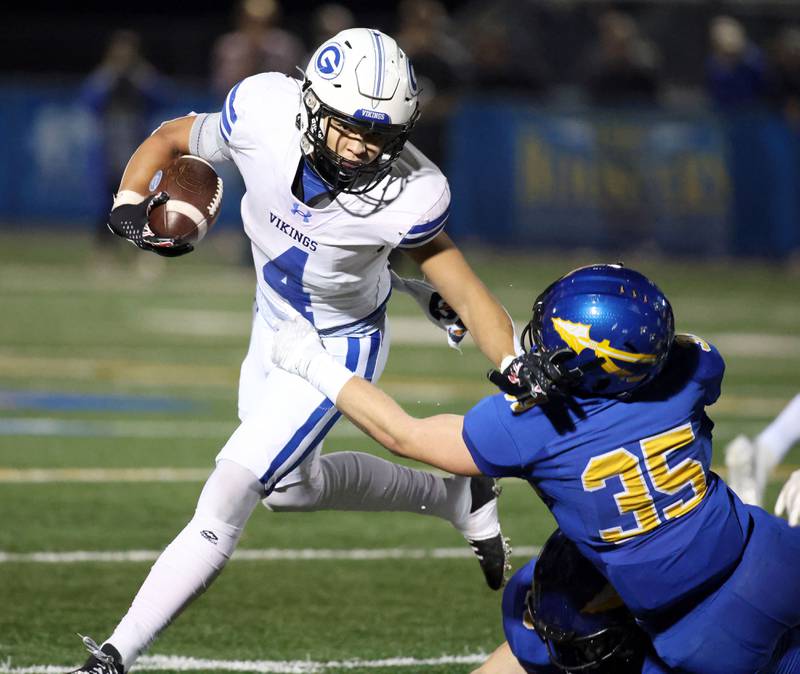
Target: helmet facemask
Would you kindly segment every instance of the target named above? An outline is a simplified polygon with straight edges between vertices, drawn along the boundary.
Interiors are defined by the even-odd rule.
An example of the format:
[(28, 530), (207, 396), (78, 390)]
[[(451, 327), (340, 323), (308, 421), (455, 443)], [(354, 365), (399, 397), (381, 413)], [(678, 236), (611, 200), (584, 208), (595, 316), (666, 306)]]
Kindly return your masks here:
[[(388, 174), (394, 162), (401, 153), (409, 134), (419, 115), (418, 109), (406, 124), (383, 124), (376, 120), (361, 119), (344, 114), (320, 101), (307, 79), (303, 86), (304, 125), (302, 124), (301, 148), (309, 163), (322, 179), (333, 191), (354, 194), (362, 194), (372, 189)], [(379, 154), (370, 162), (357, 164), (344, 158), (328, 146), (328, 135), (332, 126), (332, 122), (356, 133), (374, 137), (380, 146)]]
[[(594, 634), (583, 636), (571, 634), (553, 634), (552, 629), (544, 625), (534, 617), (533, 622), (536, 632), (545, 643), (552, 664), (565, 672), (592, 672), (601, 671), (622, 674), (641, 671), (642, 653), (643, 649), (640, 635), (632, 620), (629, 626), (613, 625), (601, 630)], [(629, 669), (626, 665), (632, 665)]]

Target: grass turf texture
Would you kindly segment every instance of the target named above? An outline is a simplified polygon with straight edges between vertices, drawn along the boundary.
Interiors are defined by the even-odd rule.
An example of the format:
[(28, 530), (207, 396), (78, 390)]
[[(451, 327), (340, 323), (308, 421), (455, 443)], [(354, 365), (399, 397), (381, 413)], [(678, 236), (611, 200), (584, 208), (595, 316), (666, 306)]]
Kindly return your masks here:
[[(0, 475), (25, 469), (150, 468), (211, 469), (214, 455), (235, 425), (236, 379), (247, 342), (253, 270), (233, 265), (223, 237), (212, 238), (194, 254), (138, 274), (136, 250), (98, 264), (87, 238), (4, 234), (0, 236), (0, 391), (172, 397), (189, 405), (166, 411), (135, 412), (122, 409), (51, 409), (7, 403), (0, 406), (0, 430), (28, 421), (27, 431), (0, 433)], [(152, 653), (232, 660), (338, 660), (407, 657), (423, 658), (491, 652), (502, 639), (498, 595), (484, 589), (476, 561), (467, 558), (363, 561), (233, 561), (213, 589), (182, 615), (152, 648)], [(716, 423), (716, 464), (722, 464), (721, 447), (737, 433), (756, 434), (800, 388), (800, 319), (796, 299), (797, 277), (772, 265), (628, 259), (628, 263), (653, 277), (674, 302), (678, 328), (732, 345), (722, 399), (710, 412)], [(8, 552), (161, 549), (191, 516), (202, 481), (196, 476), (180, 482), (50, 482), (43, 484), (0, 482), (0, 550)], [(149, 568), (149, 562), (87, 563), (70, 564), (5, 563), (0, 566), (0, 659), (15, 667), (74, 664), (82, 658), (76, 630), (103, 639), (119, 619)], [(444, 522), (414, 515), (374, 513), (271, 514), (259, 508), (245, 532), (240, 548), (431, 548), (464, 546), (461, 537)], [(382, 384), (413, 413), (461, 412), (492, 390), (483, 378), (487, 363), (471, 344), (460, 357), (440, 343), (416, 345), (397, 339)], [(478, 272), (522, 326), (538, 291), (568, 269), (603, 258), (597, 255), (513, 256), (484, 253), (468, 255)], [(505, 532), (516, 545), (540, 545), (554, 526), (551, 517), (524, 484), (506, 482), (501, 504)], [(344, 423), (326, 440), (326, 452), (353, 449), (386, 454)], [(470, 664), (381, 669), (394, 674), (471, 672)], [(401, 295), (391, 300), (390, 315), (399, 319), (419, 316), (412, 302)], [(797, 463), (797, 448), (789, 456), (781, 474)], [(771, 483), (767, 501), (774, 502), (780, 482)], [(55, 424), (34, 435), (43, 417)]]

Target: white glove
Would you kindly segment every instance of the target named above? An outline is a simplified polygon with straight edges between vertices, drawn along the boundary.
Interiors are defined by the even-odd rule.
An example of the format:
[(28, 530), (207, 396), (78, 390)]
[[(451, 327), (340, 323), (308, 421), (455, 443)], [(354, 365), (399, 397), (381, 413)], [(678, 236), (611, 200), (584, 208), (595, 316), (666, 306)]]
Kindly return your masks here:
[(404, 278), (398, 275), (390, 269), (392, 288), (411, 296), (418, 304), (427, 318), (438, 327), (444, 330), (447, 334), (448, 346), (460, 351), (459, 344), (466, 335), (468, 330), (457, 314), (431, 284), (421, 280)]
[(271, 355), (273, 362), (279, 367), (306, 380), (334, 403), (341, 389), (354, 374), (327, 352), (314, 326), (307, 320), (299, 315), (292, 319), (281, 321), (273, 336)]
[(791, 526), (798, 526), (800, 523), (800, 469), (792, 473), (790, 477), (784, 485), (778, 497), (775, 507), (775, 514), (781, 516), (785, 513)]

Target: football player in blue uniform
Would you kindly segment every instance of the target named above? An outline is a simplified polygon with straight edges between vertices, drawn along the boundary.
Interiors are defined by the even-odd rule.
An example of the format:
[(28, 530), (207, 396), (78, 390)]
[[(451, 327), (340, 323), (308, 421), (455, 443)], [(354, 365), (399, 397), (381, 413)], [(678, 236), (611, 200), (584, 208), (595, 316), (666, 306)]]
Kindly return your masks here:
[[(637, 674), (641, 672), (646, 658), (652, 655), (652, 647), (647, 636), (636, 624), (634, 618), (613, 588), (560, 530), (556, 530), (547, 540), (538, 559), (534, 558), (516, 572), (505, 588), (502, 601), (503, 627), (507, 641), (473, 674), (558, 674), (562, 671), (589, 671), (593, 674)], [(667, 671), (657, 666), (646, 670), (654, 673)]]
[(725, 362), (713, 345), (690, 335), (674, 335), (672, 307), (657, 286), (641, 274), (618, 265), (596, 265), (575, 270), (553, 283), (537, 300), (523, 338), (529, 349), (495, 379), (508, 391), (482, 400), (464, 416), (442, 415), (421, 419), (411, 417), (376, 387), (347, 371), (327, 354), (311, 325), (299, 318), (284, 323), (273, 345), (272, 358), (283, 368), (303, 376), (325, 394), (352, 421), (393, 452), (457, 474), (523, 478), (530, 483), (550, 509), (564, 534), (612, 585), (647, 634), (664, 666), (678, 671), (731, 674), (763, 671), (800, 626), (800, 531), (758, 508), (743, 504), (710, 468), (712, 424), (704, 409), (718, 399)]

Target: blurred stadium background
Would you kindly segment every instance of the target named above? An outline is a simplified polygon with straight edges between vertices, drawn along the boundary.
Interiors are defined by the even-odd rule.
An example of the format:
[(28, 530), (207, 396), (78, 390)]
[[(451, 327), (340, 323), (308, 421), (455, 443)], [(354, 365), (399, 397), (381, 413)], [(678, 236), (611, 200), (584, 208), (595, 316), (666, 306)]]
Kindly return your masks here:
[[(236, 380), (248, 337), (252, 274), (237, 224), (238, 181), (228, 174), (222, 220), (195, 254), (173, 261), (143, 255), (99, 230), (119, 176), (113, 168), (162, 119), (219, 107), (230, 79), (252, 68), (293, 68), (336, 22), (374, 25), (395, 35), (412, 57), (425, 92), (422, 122), (412, 138), (446, 170), (453, 190), (452, 236), (521, 326), (534, 297), (549, 281), (579, 264), (620, 259), (654, 277), (674, 302), (679, 330), (697, 333), (717, 343), (729, 364), (721, 399), (713, 409), (719, 471), (723, 446), (738, 433), (756, 434), (797, 393), (800, 382), (800, 180), (800, 3), (793, 0), (599, 2), (552, 0), (483, 3), (407, 0), (402, 3), (286, 3), (276, 15), (273, 3), (161, 3), (123, 10), (96, 3), (66, 9), (62, 4), (19, 6), (0, 24), (0, 111), (5, 137), (0, 176), (0, 560), (0, 672), (60, 672), (82, 659), (75, 631), (103, 638), (121, 615), (156, 554), (188, 519), (217, 450), (235, 426)], [(499, 597), (482, 587), (478, 569), (457, 533), (427, 517), (349, 513), (279, 514), (256, 512), (233, 561), (215, 587), (156, 643), (142, 670), (176, 671), (464, 673), (500, 642)], [(469, 342), (459, 357), (402, 296), (390, 303), (395, 343), (383, 384), (411, 410), (462, 412), (491, 389), (483, 377), (487, 365)], [(504, 526), (522, 562), (553, 528), (552, 520), (526, 485), (505, 482), (501, 503)], [(326, 443), (326, 450), (382, 451), (343, 422)], [(798, 461), (797, 447), (772, 478), (767, 506)]]

